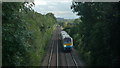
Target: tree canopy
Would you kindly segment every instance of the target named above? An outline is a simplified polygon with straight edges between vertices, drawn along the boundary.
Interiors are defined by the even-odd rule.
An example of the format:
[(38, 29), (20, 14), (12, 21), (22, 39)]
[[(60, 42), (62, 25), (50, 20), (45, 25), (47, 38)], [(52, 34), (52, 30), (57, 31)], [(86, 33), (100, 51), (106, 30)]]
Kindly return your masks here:
[(25, 3), (19, 2), (16, 3), (12, 2), (3, 2), (2, 5), (2, 66), (40, 66), (40, 63), (42, 59), (45, 52), (45, 49), (48, 41), (50, 40), (53, 30), (54, 27), (53, 26), (56, 22), (56, 17), (55, 19), (54, 14), (50, 13), (43, 15), (34, 11), (31, 7), (34, 6), (34, 3), (30, 3), (26, 2)]
[[(101, 2), (97, 3), (93, 2), (87, 2), (83, 3), (79, 2), (73, 2), (71, 6), (72, 11), (75, 13), (77, 13), (78, 16), (80, 16), (81, 23), (80, 21), (79, 24), (79, 25), (73, 28), (71, 28), (70, 33), (72, 37), (73, 37), (75, 42), (74, 45), (83, 56), (83, 57), (90, 66), (119, 66), (120, 61), (119, 51), (120, 45), (119, 47), (120, 41), (119, 43), (120, 37), (119, 39), (120, 31), (120, 2), (108, 2), (110, 3), (105, 2)], [(75, 21), (76, 22), (78, 23), (79, 22)]]

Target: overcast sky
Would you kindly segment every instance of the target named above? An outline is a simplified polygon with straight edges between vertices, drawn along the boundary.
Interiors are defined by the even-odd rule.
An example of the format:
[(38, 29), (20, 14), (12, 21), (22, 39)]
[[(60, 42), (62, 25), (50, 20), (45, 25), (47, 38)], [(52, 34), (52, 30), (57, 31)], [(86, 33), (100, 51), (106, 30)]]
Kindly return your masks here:
[(55, 15), (55, 17), (65, 18), (68, 19), (74, 19), (80, 17), (78, 16), (74, 13), (72, 11), (70, 8), (71, 4), (72, 4), (72, 0), (34, 0), (35, 6), (36, 7), (33, 7), (34, 10), (40, 13), (45, 14), (51, 12)]

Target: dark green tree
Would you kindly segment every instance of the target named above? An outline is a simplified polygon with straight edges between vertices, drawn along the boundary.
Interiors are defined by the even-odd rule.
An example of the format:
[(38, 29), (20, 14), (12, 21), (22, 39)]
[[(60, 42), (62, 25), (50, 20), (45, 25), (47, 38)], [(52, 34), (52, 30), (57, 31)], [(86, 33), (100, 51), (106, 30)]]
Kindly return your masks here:
[[(30, 3), (26, 2), (24, 3), (20, 2), (14, 3), (16, 2), (3, 2), (2, 5), (2, 66), (39, 66), (44, 54), (45, 50), (44, 50), (47, 44), (47, 43), (51, 37), (52, 32), (53, 30), (53, 26), (56, 22), (56, 20), (54, 16), (55, 15), (51, 13), (47, 15), (43, 15), (34, 11), (32, 8), (33, 5), (34, 7), (34, 3)], [(41, 31), (42, 28), (40, 28), (41, 26), (45, 27), (44, 30), (45, 31)], [(46, 28), (47, 26), (52, 27), (50, 28)]]
[[(118, 55), (119, 48), (119, 44), (118, 40), (120, 40), (120, 38), (118, 38), (120, 33), (120, 27), (117, 26), (120, 26), (119, 20), (120, 16), (120, 6), (120, 2), (112, 3), (105, 3), (99, 2), (101, 3), (95, 3), (93, 2), (89, 3), (73, 2), (71, 9), (79, 15), (82, 22), (79, 23), (79, 31), (75, 34), (73, 35), (79, 34), (78, 36), (80, 39), (79, 43), (77, 48), (79, 48), (79, 52), (83, 55), (84, 59), (87, 61), (88, 65), (95, 66), (119, 66), (119, 61), (120, 59)], [(77, 40), (76, 38), (75, 40)], [(72, 30), (71, 31), (72, 33)]]

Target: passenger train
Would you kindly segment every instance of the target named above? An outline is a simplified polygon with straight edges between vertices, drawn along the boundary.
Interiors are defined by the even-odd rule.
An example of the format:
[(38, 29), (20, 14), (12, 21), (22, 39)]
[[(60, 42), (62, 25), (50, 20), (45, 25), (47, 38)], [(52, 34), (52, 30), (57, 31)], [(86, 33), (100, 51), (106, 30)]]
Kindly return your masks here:
[(64, 51), (72, 51), (73, 44), (73, 40), (68, 34), (66, 31), (61, 31), (60, 36), (62, 38), (60, 38), (62, 42), (62, 44)]

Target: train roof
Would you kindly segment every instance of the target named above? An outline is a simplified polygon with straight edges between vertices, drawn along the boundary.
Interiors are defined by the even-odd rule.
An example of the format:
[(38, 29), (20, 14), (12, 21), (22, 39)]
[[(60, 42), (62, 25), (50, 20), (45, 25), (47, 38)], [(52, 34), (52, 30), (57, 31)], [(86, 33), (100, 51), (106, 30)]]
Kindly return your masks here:
[(66, 31), (61, 31), (62, 38), (71, 38)]
[(63, 35), (62, 37), (63, 39), (66, 38), (72, 38), (68, 35)]
[(67, 32), (65, 31), (61, 31), (62, 34), (67, 34)]
[(64, 31), (61, 31), (62, 36), (63, 35), (66, 35), (68, 33)]

